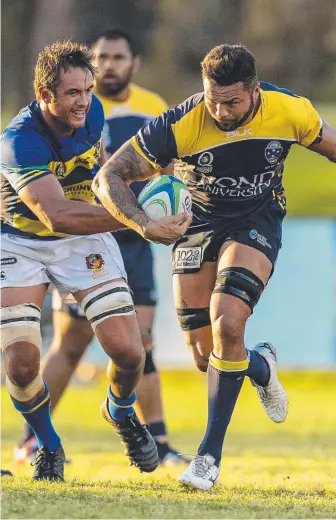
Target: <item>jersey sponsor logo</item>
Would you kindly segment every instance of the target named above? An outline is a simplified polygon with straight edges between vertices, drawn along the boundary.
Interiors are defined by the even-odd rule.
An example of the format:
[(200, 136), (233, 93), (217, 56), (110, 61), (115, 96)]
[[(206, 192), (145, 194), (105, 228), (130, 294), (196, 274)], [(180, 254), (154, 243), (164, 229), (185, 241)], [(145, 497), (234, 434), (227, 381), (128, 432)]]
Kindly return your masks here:
[(253, 175), (252, 179), (246, 179), (243, 175), (236, 178), (232, 177), (223, 177), (219, 178), (211, 177), (202, 177), (201, 181), (198, 181), (197, 188), (203, 188), (204, 191), (213, 195), (219, 195), (224, 197), (245, 198), (252, 197), (261, 194), (271, 186), (272, 180), (276, 174), (275, 170)]
[(175, 250), (174, 257), (174, 269), (191, 269), (200, 268), (201, 264), (201, 247), (180, 247)]
[(250, 229), (249, 235), (252, 240), (256, 240), (258, 243), (264, 247), (269, 247), (267, 248), (272, 249), (272, 247), (267, 240), (267, 238), (259, 233), (258, 232), (257, 230), (253, 229), (251, 231)]
[(204, 151), (199, 157), (197, 162), (198, 166), (197, 167), (197, 171), (198, 171), (205, 174), (212, 172), (213, 168), (213, 163), (214, 157), (212, 153), (208, 151)]
[(268, 162), (273, 165), (277, 163), (283, 151), (283, 148), (280, 142), (276, 141), (272, 141), (267, 144), (267, 145), (265, 149), (265, 157)]
[(227, 138), (239, 137), (250, 136), (252, 135), (252, 130), (251, 128), (247, 128), (242, 131), (238, 130), (230, 131), (226, 133)]
[(17, 258), (13, 257), (9, 257), (5, 258), (1, 258), (0, 263), (1, 267), (5, 268), (6, 267), (11, 267), (17, 263)]

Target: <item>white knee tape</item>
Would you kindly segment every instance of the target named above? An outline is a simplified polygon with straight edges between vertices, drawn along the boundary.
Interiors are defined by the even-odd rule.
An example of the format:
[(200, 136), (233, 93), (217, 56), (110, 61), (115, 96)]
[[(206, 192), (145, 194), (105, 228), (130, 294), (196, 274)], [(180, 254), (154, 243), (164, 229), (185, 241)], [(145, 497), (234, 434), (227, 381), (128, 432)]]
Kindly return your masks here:
[(92, 326), (93, 330), (103, 321), (113, 316), (118, 316), (131, 315), (135, 314), (134, 306), (130, 290), (126, 282), (120, 281), (108, 283), (92, 292), (83, 299), (81, 306)]
[(31, 303), (27, 304), (21, 304), (13, 306), (1, 308), (1, 319), (0, 323), (1, 335), (1, 350), (3, 351), (11, 344), (21, 341), (25, 341), (34, 344), (39, 350), (41, 349), (42, 341), (40, 330), (40, 326), (41, 310), (34, 304)]
[(18, 386), (11, 381), (7, 375), (6, 378), (6, 386), (8, 390), (10, 395), (16, 400), (22, 402), (26, 402), (34, 398), (40, 391), (44, 389), (44, 383), (42, 378), (40, 374), (26, 387), (22, 388)]

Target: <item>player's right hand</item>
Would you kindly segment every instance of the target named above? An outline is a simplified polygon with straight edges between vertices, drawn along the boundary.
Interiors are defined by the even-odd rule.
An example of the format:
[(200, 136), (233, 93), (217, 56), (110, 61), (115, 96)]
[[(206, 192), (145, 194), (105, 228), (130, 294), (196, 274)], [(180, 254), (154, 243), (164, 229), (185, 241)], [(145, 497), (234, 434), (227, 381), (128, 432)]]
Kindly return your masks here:
[(143, 235), (145, 239), (152, 242), (167, 245), (173, 244), (177, 240), (185, 234), (192, 220), (192, 213), (182, 213), (174, 216), (165, 217), (156, 221), (150, 221), (146, 226)]

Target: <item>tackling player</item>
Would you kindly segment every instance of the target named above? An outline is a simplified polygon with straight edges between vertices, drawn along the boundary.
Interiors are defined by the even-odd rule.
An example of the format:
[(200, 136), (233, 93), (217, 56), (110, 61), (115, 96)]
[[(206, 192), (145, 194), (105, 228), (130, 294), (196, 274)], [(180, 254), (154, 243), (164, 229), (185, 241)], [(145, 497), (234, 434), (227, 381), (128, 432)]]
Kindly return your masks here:
[(207, 371), (208, 393), (208, 425), (196, 457), (180, 478), (180, 482), (208, 491), (218, 479), (224, 437), (246, 374), (250, 378), (269, 417), (277, 423), (286, 419), (288, 402), (286, 394), (277, 377), (275, 348), (269, 343), (261, 343), (251, 350), (245, 349), (244, 336), (246, 323), (272, 274), (281, 244), (282, 222), (286, 212), (286, 203), (282, 181), (285, 160), (293, 144), (299, 144), (336, 162), (336, 131), (321, 119), (309, 100), (270, 84), (258, 82), (254, 56), (243, 46), (224, 44), (211, 50), (202, 63), (203, 92), (191, 97), (142, 129), (110, 159), (95, 178), (93, 189), (106, 208), (129, 226), (138, 231), (147, 217), (137, 206), (136, 200), (128, 187), (128, 182), (151, 177), (174, 158), (183, 160), (176, 167), (176, 173), (189, 187), (193, 200), (193, 221), (185, 236), (177, 241), (173, 250), (174, 291), (178, 318), (199, 370)]
[[(92, 64), (92, 54), (85, 46), (65, 41), (52, 44), (40, 53), (35, 70), (34, 88), (36, 99), (13, 119), (3, 134), (1, 154), (2, 235), (1, 246), (1, 346), (7, 376), (6, 384), (15, 408), (20, 412), (37, 437), (39, 449), (35, 462), (34, 479), (63, 480), (64, 453), (60, 439), (53, 427), (49, 410), (50, 398), (48, 388), (40, 375), (39, 366), (41, 342), (40, 323), (41, 309), (49, 282), (53, 282), (62, 296), (73, 295), (84, 311), (105, 351), (111, 358), (108, 368), (109, 388), (101, 409), (104, 417), (121, 437), (126, 447), (129, 458), (141, 471), (152, 472), (158, 464), (157, 447), (146, 427), (141, 425), (133, 409), (136, 385), (143, 370), (144, 354), (132, 299), (118, 245), (109, 231), (120, 228), (120, 224), (103, 208), (92, 204), (95, 198), (91, 188), (93, 175), (97, 171), (104, 117), (101, 103), (92, 93), (95, 68)], [(171, 243), (184, 233), (190, 220), (186, 214), (142, 225), (141, 234), (151, 240)]]
[[(91, 47), (95, 55), (96, 71), (94, 92), (102, 103), (106, 120), (103, 140), (105, 149), (110, 156), (143, 126), (167, 109), (167, 104), (156, 94), (140, 87), (131, 82), (139, 67), (140, 61), (133, 41), (128, 34), (115, 28), (100, 35)], [(167, 430), (163, 416), (160, 379), (152, 354), (153, 346), (152, 331), (156, 302), (153, 268), (153, 258), (150, 243), (134, 231), (126, 230), (114, 235), (119, 245), (128, 277), (129, 286), (132, 292), (141, 338), (146, 354), (144, 370), (137, 386), (137, 402), (142, 421), (146, 423), (157, 445), (160, 463), (165, 464), (179, 463), (185, 459), (168, 444)], [(87, 347), (93, 338), (93, 331), (80, 306), (72, 297), (62, 301), (57, 291), (53, 291), (53, 312), (54, 336), (50, 349), (43, 360), (42, 375), (49, 388), (51, 399), (51, 411), (55, 408)], [(17, 460), (33, 456), (37, 448), (36, 438), (29, 426), (25, 424), (23, 439), (14, 453)], [(136, 196), (140, 193), (144, 183), (133, 183), (131, 187)]]

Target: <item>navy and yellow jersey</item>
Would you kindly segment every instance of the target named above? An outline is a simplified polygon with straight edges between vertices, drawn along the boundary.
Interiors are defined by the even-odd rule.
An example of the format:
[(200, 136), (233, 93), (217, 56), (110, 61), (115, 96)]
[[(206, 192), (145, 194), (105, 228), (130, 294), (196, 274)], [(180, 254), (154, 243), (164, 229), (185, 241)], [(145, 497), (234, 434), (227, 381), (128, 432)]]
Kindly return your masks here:
[(251, 122), (233, 131), (224, 132), (218, 128), (206, 108), (203, 93), (196, 94), (181, 104), (169, 110), (140, 130), (131, 142), (136, 151), (156, 169), (165, 167), (175, 158), (181, 159), (194, 167), (193, 171), (188, 172), (182, 180), (186, 183), (192, 194), (194, 214), (207, 219), (218, 219), (224, 217), (236, 218), (245, 216), (268, 204), (278, 205), (285, 212), (285, 199), (282, 183), (284, 162), (292, 145), (296, 143), (308, 147), (319, 135), (322, 124), (321, 119), (309, 100), (295, 95), (288, 90), (279, 88), (271, 84), (261, 82), (261, 101), (258, 111)]
[(2, 135), (1, 144), (1, 189), (2, 207), (1, 211), (2, 233), (8, 233), (30, 238), (49, 239), (61, 238), (67, 235), (51, 232), (41, 223), (37, 217), (20, 199), (20, 190), (31, 182), (51, 174), (55, 175), (62, 187), (67, 199), (95, 203), (95, 196), (91, 189), (92, 180), (99, 168), (99, 157), (104, 118), (102, 105), (97, 97), (93, 95), (85, 126), (75, 131), (73, 137), (63, 137), (53, 132), (44, 119), (38, 104), (35, 100), (20, 112), (11, 122)]
[[(111, 156), (114, 153), (127, 141), (138, 132), (140, 128), (147, 124), (162, 113), (167, 110), (168, 106), (166, 102), (157, 94), (141, 87), (135, 84), (129, 84), (129, 95), (127, 100), (119, 102), (102, 96), (96, 93), (103, 105), (105, 120), (105, 124), (103, 134), (103, 143), (106, 150)], [(131, 187), (137, 197), (145, 183), (133, 183)]]

